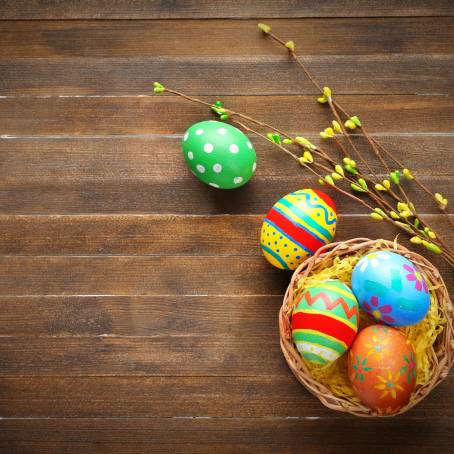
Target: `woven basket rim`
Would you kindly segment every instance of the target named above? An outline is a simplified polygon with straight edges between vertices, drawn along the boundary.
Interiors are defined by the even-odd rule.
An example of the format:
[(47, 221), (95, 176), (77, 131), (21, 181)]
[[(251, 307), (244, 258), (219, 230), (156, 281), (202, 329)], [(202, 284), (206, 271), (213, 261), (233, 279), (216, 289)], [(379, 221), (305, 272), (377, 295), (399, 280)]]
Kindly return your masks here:
[[(420, 402), (439, 384), (446, 378), (454, 362), (454, 309), (447, 288), (438, 270), (429, 260), (399, 244), (391, 241), (382, 239), (355, 238), (346, 241), (342, 241), (328, 244), (320, 248), (315, 254), (300, 265), (294, 272), (284, 297), (279, 313), (279, 324), (281, 349), (289, 367), (297, 379), (305, 388), (319, 399), (323, 405), (333, 410), (363, 417), (392, 417), (404, 413)], [(433, 283), (438, 283), (437, 287), (430, 291), (436, 293), (439, 307), (445, 316), (447, 321), (446, 326), (438, 336), (432, 352), (435, 360), (436, 366), (432, 371), (430, 379), (426, 384), (417, 388), (412, 397), (411, 401), (397, 412), (390, 415), (382, 415), (375, 412), (361, 403), (356, 404), (345, 398), (336, 396), (325, 386), (314, 379), (304, 361), (298, 352), (293, 342), (291, 332), (291, 312), (294, 306), (293, 291), (301, 278), (307, 276), (314, 267), (318, 266), (325, 260), (330, 260), (336, 256), (348, 255), (361, 250), (367, 251), (372, 249), (377, 250), (392, 250), (406, 257), (419, 266), (421, 270), (429, 279)]]

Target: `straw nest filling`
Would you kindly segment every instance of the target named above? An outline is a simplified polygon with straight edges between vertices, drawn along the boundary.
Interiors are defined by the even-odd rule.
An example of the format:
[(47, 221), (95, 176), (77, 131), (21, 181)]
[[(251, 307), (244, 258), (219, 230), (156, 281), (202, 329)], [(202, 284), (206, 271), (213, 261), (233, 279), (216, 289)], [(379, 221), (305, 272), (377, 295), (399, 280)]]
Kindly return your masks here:
[[(416, 387), (408, 404), (392, 416), (403, 413), (420, 401), (438, 384), (446, 377), (453, 363), (454, 336), (452, 303), (445, 285), (437, 269), (426, 259), (400, 245), (395, 241), (360, 239), (355, 239), (344, 242), (329, 244), (317, 251), (315, 255), (306, 261), (296, 269), (286, 293), (279, 317), (280, 325), (281, 347), (290, 368), (301, 383), (320, 399), (324, 405), (335, 410), (347, 412), (359, 416), (381, 416), (362, 404), (353, 389), (347, 374), (347, 354), (342, 355), (339, 359), (328, 365), (315, 365), (305, 361), (299, 354), (293, 342), (291, 332), (291, 319), (293, 307), (298, 303), (299, 297), (304, 289), (330, 279), (339, 279), (351, 288), (351, 276), (356, 263), (367, 253), (379, 250), (390, 250), (405, 256), (419, 267), (428, 285), (430, 294), (430, 308), (425, 318), (416, 325), (398, 328), (406, 335), (414, 350), (417, 364)], [(376, 323), (367, 313), (360, 309), (360, 330), (369, 325)]]

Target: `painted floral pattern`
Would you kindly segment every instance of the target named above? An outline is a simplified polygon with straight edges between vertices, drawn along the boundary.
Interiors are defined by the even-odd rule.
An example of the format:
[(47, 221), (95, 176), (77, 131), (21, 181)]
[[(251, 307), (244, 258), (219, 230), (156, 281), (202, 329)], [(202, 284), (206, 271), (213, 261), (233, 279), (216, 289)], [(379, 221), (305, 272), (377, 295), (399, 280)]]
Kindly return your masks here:
[(412, 346), (402, 331), (380, 324), (376, 324), (362, 329), (358, 335), (350, 350), (347, 358), (348, 368), (348, 376), (354, 390), (363, 404), (369, 407), (374, 413), (383, 414), (394, 414), (407, 405), (410, 400), (416, 386), (417, 368), (417, 361)]
[(379, 300), (377, 296), (372, 296), (370, 299), (370, 303), (364, 300), (362, 303), (363, 308), (369, 313), (377, 320), (381, 320), (387, 323), (394, 323), (395, 319), (389, 315), (393, 310), (391, 305), (380, 305)]
[(417, 268), (406, 264), (404, 264), (403, 267), (408, 273), (406, 276), (406, 279), (411, 282), (414, 282), (415, 288), (419, 292), (423, 291), (428, 294), (428, 287), (420, 272), (419, 272)]
[(367, 348), (367, 357), (371, 356), (375, 358), (376, 360), (380, 360), (384, 357), (390, 356), (389, 346), (390, 338), (386, 337), (379, 336), (374, 334), (371, 338), (371, 341), (365, 343), (365, 347)]
[(374, 386), (378, 390), (382, 391), (381, 396), (380, 394), (379, 399), (383, 399), (389, 395), (395, 400), (400, 390), (401, 391), (404, 391), (404, 388), (399, 384), (399, 380), (401, 375), (401, 371), (397, 371), (394, 375), (389, 369), (387, 376), (385, 377), (378, 375), (377, 376), (379, 383)]
[(356, 355), (355, 361), (353, 365), (352, 364), (352, 368), (354, 371), (354, 375), (352, 379), (357, 380), (364, 381), (365, 374), (370, 371), (372, 370), (372, 368), (366, 366), (367, 361), (367, 357), (362, 360), (360, 359), (358, 355)]
[(412, 380), (416, 380), (417, 376), (417, 372), (416, 361), (414, 354), (411, 351), (408, 356), (404, 354), (403, 357), (406, 363), (405, 365), (401, 367), (401, 372), (405, 373), (406, 371), (407, 375), (407, 383), (411, 383)]

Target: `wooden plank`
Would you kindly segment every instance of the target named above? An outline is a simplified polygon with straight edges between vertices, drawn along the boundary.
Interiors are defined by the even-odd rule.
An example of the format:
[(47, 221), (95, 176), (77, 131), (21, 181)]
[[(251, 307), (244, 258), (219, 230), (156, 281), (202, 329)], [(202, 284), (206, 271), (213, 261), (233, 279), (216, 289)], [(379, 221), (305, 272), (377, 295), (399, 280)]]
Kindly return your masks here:
[[(166, 215), (56, 215), (0, 215), (0, 254), (9, 255), (96, 255), (100, 254), (147, 255), (190, 255), (256, 256), (261, 254), (258, 244), (258, 236), (265, 213), (258, 215), (198, 215), (194, 216)], [(360, 236), (393, 238), (397, 231), (393, 226), (370, 220), (368, 215), (354, 215), (340, 213), (336, 239), (345, 239), (354, 234)], [(450, 244), (454, 244), (454, 232), (447, 224), (446, 218), (442, 215), (424, 216), (427, 221)], [(403, 235), (399, 240), (406, 245)]]
[[(258, 19), (250, 20), (227, 20), (205, 21), (194, 20), (112, 21), (60, 21), (18, 22), (0, 21), (0, 58), (55, 57), (51, 62), (76, 57), (121, 58), (162, 56), (166, 58), (185, 57), (216, 57), (216, 61), (233, 56), (284, 56), (283, 49), (265, 38), (257, 28)], [(454, 28), (450, 17), (430, 18), (367, 18), (357, 19), (349, 17), (344, 19), (316, 19), (274, 20), (270, 22), (274, 30), (285, 39), (293, 39), (303, 55), (317, 56), (389, 54), (451, 54), (454, 50)], [(126, 81), (130, 78), (125, 75)]]
[[(288, 273), (278, 273), (260, 257), (234, 257), (212, 256), (200, 257), (174, 256), (170, 257), (144, 256), (46, 257), (40, 256), (28, 257), (2, 256), (0, 262), (3, 271), (0, 277), (0, 295), (162, 295), (226, 295), (251, 295), (282, 294), (288, 280)], [(206, 270), (210, 270), (208, 279)]]
[[(308, 418), (295, 419), (277, 418), (151, 418), (125, 419), (106, 418), (52, 419), (0, 420), (1, 447), (9, 451), (25, 453), (51, 453), (55, 451), (69, 453), (91, 452), (114, 453), (135, 453), (155, 451), (162, 453), (211, 453), (215, 451), (221, 453), (283, 453), (300, 452), (319, 453), (321, 445), (325, 454), (362, 452), (366, 446), (369, 453), (380, 454), (385, 448), (391, 451), (399, 445), (399, 453), (412, 453), (416, 451), (426, 453), (449, 452), (454, 442), (452, 427), (453, 419), (445, 417), (436, 411), (430, 418), (385, 418), (375, 419), (341, 416), (324, 420)], [(402, 434), (411, 434), (406, 441), (402, 443)], [(384, 435), (375, 442), (378, 433)]]
[[(0, 296), (24, 295), (155, 295), (281, 295), (287, 286), (290, 273), (273, 268), (262, 257), (244, 256), (79, 256), (0, 256), (0, 265), (3, 271), (0, 277)], [(450, 285), (453, 277), (447, 264), (440, 263), (439, 270), (448, 280)]]
[(169, 296), (53, 297), (40, 296), (10, 297), (0, 297), (0, 335), (26, 338), (40, 336), (78, 337), (103, 336), (148, 336), (152, 338), (159, 336), (238, 336), (246, 332), (251, 335), (260, 335), (275, 331), (276, 318), (282, 301), (282, 295), (270, 296), (225, 295), (221, 296), (192, 296), (176, 295)]
[[(159, 95), (146, 97), (98, 98), (0, 98), (0, 118), (3, 136), (50, 136), (132, 135), (153, 133), (166, 134), (182, 133), (192, 123), (205, 119), (213, 118), (206, 108), (193, 104), (170, 95)], [(353, 113), (357, 113), (371, 132), (402, 133), (414, 132), (435, 133), (450, 131), (454, 120), (454, 97), (426, 96), (350, 96), (344, 95), (337, 97), (339, 102)], [(316, 133), (332, 120), (327, 108), (316, 103), (313, 96), (302, 95), (300, 96), (268, 96), (264, 98), (260, 96), (222, 96), (226, 106), (250, 115), (288, 131), (301, 134)], [(203, 98), (212, 103), (217, 97)]]
[[(254, 140), (259, 156), (257, 173), (251, 183), (239, 190), (228, 194), (208, 188), (195, 180), (188, 170), (181, 156), (179, 138), (152, 137), (148, 138), (84, 139), (40, 139), (38, 143), (32, 139), (0, 140), (0, 168), (3, 178), (0, 182), (0, 213), (125, 213), (213, 213), (265, 213), (279, 196), (301, 187), (314, 185), (314, 178), (291, 160), (283, 157), (279, 150), (258, 138)], [(440, 169), (439, 161), (449, 162), (452, 158), (452, 136), (419, 135), (415, 137), (401, 136), (380, 137), (381, 141), (400, 156), (408, 156), (404, 161), (414, 172), (424, 178), (429, 186), (441, 190), (450, 196), (452, 173), (451, 165)], [(336, 202), (341, 213), (351, 212), (364, 213), (363, 207), (353, 206), (348, 199), (336, 196)], [(414, 196), (421, 212), (436, 213), (437, 209), (427, 197)], [(374, 169), (382, 175), (381, 166), (373, 159)], [(430, 180), (433, 174), (438, 176), (440, 182), (435, 185)]]
[[(215, 417), (265, 417), (286, 415), (295, 417), (308, 415), (315, 416), (332, 417), (336, 415), (324, 407), (309, 392), (305, 391), (289, 370), (278, 376), (243, 377), (34, 377), (2, 378), (2, 387), (0, 391), (0, 404), (3, 418), (40, 417), (60, 418), (75, 417), (149, 418), (164, 417), (192, 417), (196, 416)], [(444, 414), (449, 415), (452, 411), (447, 405), (451, 399), (446, 399), (442, 404)], [(419, 408), (433, 408), (433, 399), (429, 399), (427, 406), (423, 405)]]
[(4, 19), (143, 19), (208, 18), (246, 18), (255, 17), (278, 18), (305, 17), (365, 17), (384, 16), (388, 17), (399, 16), (440, 16), (453, 15), (450, 0), (434, 0), (430, 2), (422, 0), (416, 0), (409, 3), (404, 0), (385, 1), (377, 2), (369, 0), (361, 0), (353, 3), (346, 0), (320, 2), (315, 0), (292, 2), (281, 0), (264, 2), (259, 0), (250, 1), (246, 4), (239, 0), (234, 0), (227, 2), (216, 2), (205, 0), (195, 0), (180, 2), (164, 2), (156, 0), (137, 0), (133, 2), (125, 0), (119, 0), (111, 2), (105, 0), (94, 2), (87, 0), (71, 0), (63, 3), (57, 0), (35, 0), (31, 2), (24, 0), (5, 0), (0, 5), (0, 16)]
[[(181, 177), (187, 173), (187, 168), (181, 152), (182, 135), (169, 137), (152, 136), (148, 137), (108, 138), (96, 138), (24, 139), (20, 138), (0, 140), (0, 171), (3, 178), (12, 183), (20, 179), (23, 183), (53, 180), (58, 176), (58, 181), (65, 184), (75, 181), (106, 181), (110, 179), (121, 180), (146, 180), (160, 176)], [(384, 146), (402, 159), (417, 176), (448, 177), (454, 176), (454, 168), (450, 166), (440, 166), (440, 162), (448, 162), (454, 159), (454, 134), (438, 135), (429, 134), (403, 135), (395, 134), (376, 137)], [(301, 170), (292, 159), (283, 159), (283, 155), (277, 148), (257, 137), (250, 135), (259, 156), (259, 164), (255, 175), (260, 177), (297, 176), (301, 174)], [(368, 159), (373, 170), (379, 174), (383, 174), (383, 167), (373, 155), (373, 153), (362, 140), (357, 140), (358, 145)], [(308, 138), (331, 153), (337, 159), (340, 155), (330, 143), (312, 134)]]
[[(198, 213), (204, 208), (208, 214), (213, 208), (211, 201), (214, 195), (217, 201), (216, 208), (217, 213), (263, 213), (272, 205), (279, 194), (284, 194), (296, 188), (314, 184), (313, 178), (288, 159), (282, 159), (280, 152), (270, 145), (264, 144), (263, 158), (259, 155), (259, 164), (257, 174), (250, 184), (234, 193), (247, 194), (247, 199), (230, 193), (228, 199), (223, 192), (214, 191), (195, 181), (181, 158), (178, 139), (144, 139), (48, 140), (40, 142), (39, 152), (36, 151), (36, 142), (32, 140), (0, 140), (1, 166), (4, 177), (1, 183), (0, 206), (3, 213), (28, 212), (43, 213), (106, 212), (155, 212)], [(451, 157), (451, 137), (427, 137), (408, 138), (385, 138), (384, 143), (389, 144), (400, 155), (411, 148), (412, 155), (408, 165), (418, 173), (438, 174), (441, 181), (438, 186), (450, 188), (451, 167), (439, 170), (439, 161), (432, 158), (435, 152), (440, 160), (449, 161)], [(417, 204), (423, 212), (437, 212), (431, 201), (424, 198)], [(351, 204), (347, 199), (336, 198), (340, 212), (351, 211)], [(253, 197), (257, 191), (261, 191), (261, 197)], [(362, 212), (362, 208), (356, 206), (356, 212)], [(260, 153), (260, 140), (256, 145)]]
[[(316, 90), (291, 61), (285, 55), (281, 57), (228, 57), (224, 58), (204, 57), (103, 58), (89, 57), (56, 59), (12, 58), (0, 60), (0, 72), (2, 76), (0, 96), (35, 95), (41, 96), (124, 95), (142, 95), (151, 93), (151, 78), (164, 78), (168, 85), (183, 91), (188, 87), (187, 81), (191, 80), (191, 91), (200, 94), (234, 95), (238, 94), (261, 95), (310, 93), (317, 94)], [(386, 55), (370, 56), (359, 56), (307, 57), (306, 62), (320, 81), (329, 81), (336, 94), (454, 94), (454, 84), (451, 75), (454, 71), (454, 57), (439, 55)], [(336, 72), (335, 80), (332, 75), (334, 67)]]
[[(287, 177), (274, 176), (266, 177), (257, 176), (248, 184), (227, 194), (223, 191), (214, 189), (200, 182), (187, 170), (179, 177), (156, 177), (128, 180), (111, 178), (97, 181), (59, 181), (58, 178), (23, 181), (0, 181), (0, 213), (5, 214), (83, 214), (92, 213), (145, 214), (149, 213), (164, 214), (265, 214), (278, 199), (288, 193), (301, 188), (318, 186), (313, 176), (303, 172), (300, 176), (294, 175)], [(332, 189), (324, 187), (325, 191), (332, 196), (340, 213), (363, 214), (367, 211), (363, 206), (335, 193)], [(454, 188), (452, 184), (452, 177), (440, 177), (435, 184), (431, 177), (423, 177), (422, 181), (435, 190), (440, 190), (451, 200), (454, 196)], [(420, 203), (416, 202), (422, 213), (439, 213), (438, 209), (431, 200), (423, 196)], [(408, 192), (415, 200), (419, 200), (420, 192), (413, 184)]]
[[(253, 335), (246, 333), (224, 336), (186, 336), (183, 329), (180, 336), (132, 337), (39, 337), (19, 338), (9, 337), (7, 342), (0, 343), (0, 359), (2, 366), (0, 373), (1, 377), (22, 375), (45, 376), (115, 376), (120, 375), (139, 376), (269, 376), (276, 374), (288, 373), (287, 366), (280, 350), (276, 318), (275, 328), (269, 334)], [(263, 358), (266, 351), (266, 362)]]
[[(3, 419), (12, 418), (100, 418), (104, 417), (117, 418), (171, 418), (177, 415), (181, 418), (202, 416), (206, 418), (239, 418), (264, 417), (311, 418), (336, 419), (339, 415), (323, 406), (318, 400), (302, 387), (289, 370), (283, 370), (281, 375), (249, 377), (54, 377), (2, 377), (2, 386), (0, 390), (0, 404)], [(425, 417), (428, 413), (432, 415), (441, 414), (446, 418), (454, 416), (453, 403), (454, 378), (450, 376), (408, 415), (412, 418)]]

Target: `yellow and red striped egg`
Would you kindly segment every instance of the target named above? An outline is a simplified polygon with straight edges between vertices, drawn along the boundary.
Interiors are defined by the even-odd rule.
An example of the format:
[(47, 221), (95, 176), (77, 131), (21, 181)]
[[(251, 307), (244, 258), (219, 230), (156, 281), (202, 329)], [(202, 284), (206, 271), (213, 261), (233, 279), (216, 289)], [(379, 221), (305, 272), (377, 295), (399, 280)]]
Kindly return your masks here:
[(293, 309), (291, 325), (292, 329), (292, 336), (297, 349), (302, 357), (309, 362), (319, 364), (328, 364), (340, 357), (352, 344), (358, 331), (359, 315), (358, 303), (353, 293), (348, 286), (338, 280), (333, 279), (325, 281), (313, 286), (307, 287), (302, 293), (297, 304)]
[(328, 195), (319, 190), (303, 189), (286, 195), (277, 202), (269, 211), (263, 223), (261, 231), (261, 248), (266, 259), (273, 265), (281, 269), (294, 270), (306, 259), (315, 253), (319, 248), (333, 240), (336, 228), (337, 220), (336, 208), (334, 203)]

